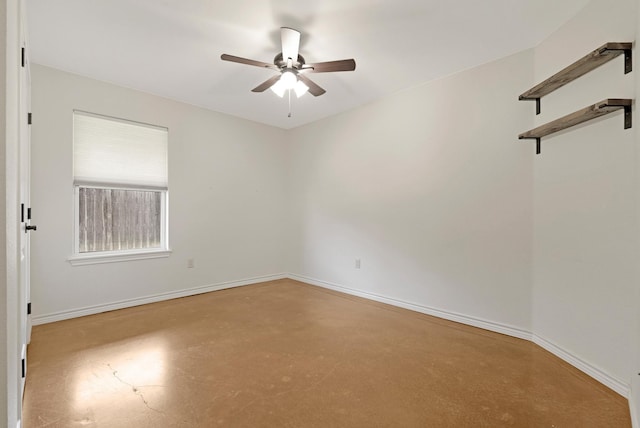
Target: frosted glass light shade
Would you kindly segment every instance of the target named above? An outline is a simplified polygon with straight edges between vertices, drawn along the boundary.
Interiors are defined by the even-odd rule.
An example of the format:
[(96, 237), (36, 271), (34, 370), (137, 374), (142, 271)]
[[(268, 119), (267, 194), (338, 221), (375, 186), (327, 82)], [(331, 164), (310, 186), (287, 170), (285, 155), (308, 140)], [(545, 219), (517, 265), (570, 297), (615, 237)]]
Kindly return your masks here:
[(305, 94), (308, 90), (309, 89), (307, 85), (301, 81), (297, 81), (294, 87), (294, 89), (298, 98), (299, 98)]
[(281, 80), (278, 80), (275, 84), (271, 86), (271, 90), (277, 95), (280, 97), (283, 97), (286, 90)]
[(73, 158), (74, 184), (101, 185), (168, 189), (168, 130), (164, 128), (82, 112), (74, 111), (73, 116)]
[(289, 71), (284, 71), (286, 72), (283, 72), (281, 77), (278, 82), (281, 82), (285, 89), (293, 89), (295, 86), (297, 81), (297, 77), (296, 76), (293, 72)]
[(271, 90), (280, 97), (283, 97), (286, 91), (293, 89), (295, 92), (298, 98), (305, 94), (309, 90), (308, 86), (298, 79), (294, 73), (289, 71), (285, 71), (277, 82), (271, 86)]

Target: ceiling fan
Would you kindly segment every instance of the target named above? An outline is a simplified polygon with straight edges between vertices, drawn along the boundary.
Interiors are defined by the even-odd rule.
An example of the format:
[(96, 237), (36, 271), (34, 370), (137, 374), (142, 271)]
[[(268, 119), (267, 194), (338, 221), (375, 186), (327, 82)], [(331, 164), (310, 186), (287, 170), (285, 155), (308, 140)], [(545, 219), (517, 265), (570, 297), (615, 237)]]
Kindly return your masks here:
[(306, 76), (307, 73), (318, 73), (344, 71), (355, 71), (356, 64), (354, 59), (349, 59), (334, 61), (307, 64), (304, 59), (299, 53), (300, 32), (289, 27), (281, 27), (281, 36), (282, 52), (276, 55), (272, 64), (225, 54), (220, 55), (222, 60), (245, 64), (274, 70), (280, 72), (251, 90), (255, 92), (262, 92), (270, 88), (281, 98), (287, 90), (294, 90), (298, 98), (308, 91), (315, 96), (319, 96), (327, 92)]

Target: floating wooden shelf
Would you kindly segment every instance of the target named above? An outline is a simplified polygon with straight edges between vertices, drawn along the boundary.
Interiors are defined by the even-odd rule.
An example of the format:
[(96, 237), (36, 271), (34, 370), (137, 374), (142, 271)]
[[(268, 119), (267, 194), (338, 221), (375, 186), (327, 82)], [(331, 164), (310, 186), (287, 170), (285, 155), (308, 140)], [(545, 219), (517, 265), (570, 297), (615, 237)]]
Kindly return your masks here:
[(616, 57), (624, 53), (625, 58), (624, 69), (624, 73), (626, 74), (632, 71), (632, 43), (628, 42), (609, 42), (598, 48), (544, 81), (520, 95), (519, 100), (536, 100), (536, 114), (540, 114), (540, 98), (552, 92)]
[(631, 113), (632, 99), (605, 99), (600, 102), (548, 123), (523, 133), (519, 135), (519, 139), (536, 139), (536, 154), (540, 153), (541, 138), (568, 128), (596, 118), (610, 113), (620, 109), (624, 109), (624, 129), (632, 128), (632, 115)]

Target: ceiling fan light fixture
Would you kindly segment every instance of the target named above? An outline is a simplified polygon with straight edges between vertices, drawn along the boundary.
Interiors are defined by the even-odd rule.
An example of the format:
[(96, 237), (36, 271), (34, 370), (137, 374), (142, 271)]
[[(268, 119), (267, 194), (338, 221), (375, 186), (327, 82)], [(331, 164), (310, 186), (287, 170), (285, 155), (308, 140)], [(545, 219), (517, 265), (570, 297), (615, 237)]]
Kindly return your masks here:
[(281, 75), (277, 82), (271, 86), (271, 90), (280, 97), (283, 97), (286, 91), (290, 90), (294, 90), (297, 96), (300, 97), (305, 94), (308, 90), (308, 86), (301, 81), (299, 81), (295, 73), (286, 69)]
[(279, 84), (280, 82), (284, 88), (285, 89), (293, 89), (295, 86), (298, 80), (294, 72), (288, 70), (283, 72), (279, 80)]

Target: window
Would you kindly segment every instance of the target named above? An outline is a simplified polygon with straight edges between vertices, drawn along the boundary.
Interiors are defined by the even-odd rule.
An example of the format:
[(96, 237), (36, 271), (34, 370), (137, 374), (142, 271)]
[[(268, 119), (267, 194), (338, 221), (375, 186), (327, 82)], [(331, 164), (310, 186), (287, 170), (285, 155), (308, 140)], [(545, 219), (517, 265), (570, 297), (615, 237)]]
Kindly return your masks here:
[(167, 216), (168, 196), (167, 152), (168, 148), (168, 132), (165, 128), (77, 111), (75, 110), (73, 120), (74, 139), (73, 143), (75, 222), (75, 252), (70, 261), (74, 264), (98, 263), (143, 258), (168, 256)]
[(128, 250), (152, 248), (162, 248), (162, 192), (158, 191), (105, 188), (78, 186), (79, 222), (78, 253)]

